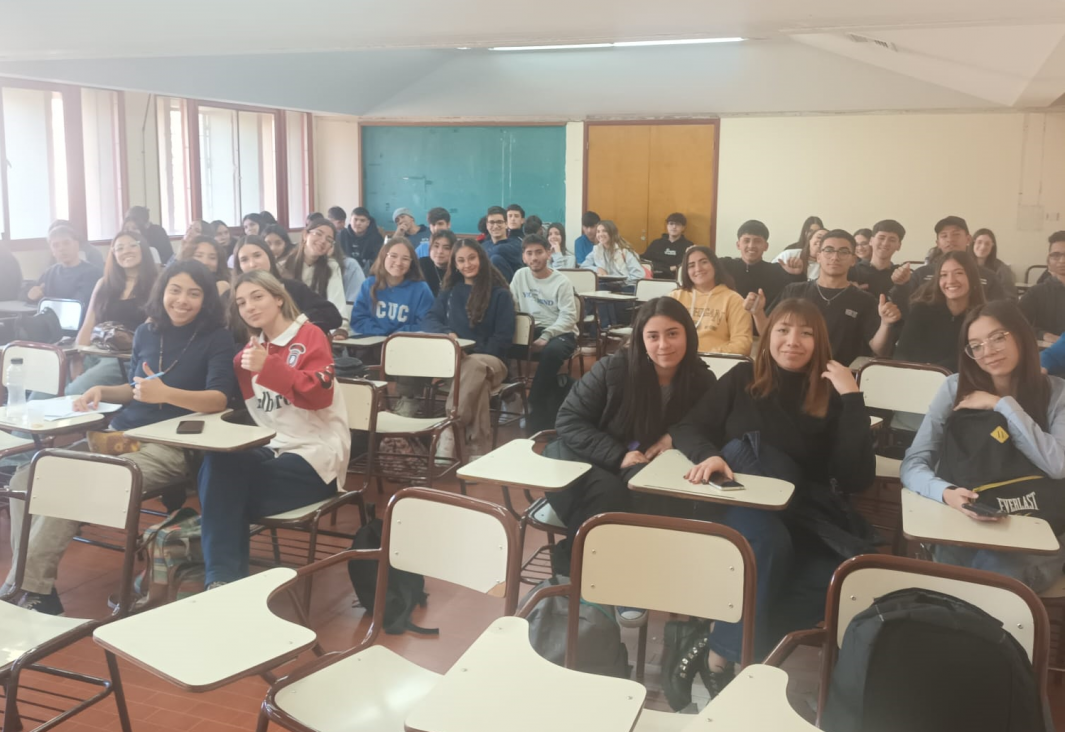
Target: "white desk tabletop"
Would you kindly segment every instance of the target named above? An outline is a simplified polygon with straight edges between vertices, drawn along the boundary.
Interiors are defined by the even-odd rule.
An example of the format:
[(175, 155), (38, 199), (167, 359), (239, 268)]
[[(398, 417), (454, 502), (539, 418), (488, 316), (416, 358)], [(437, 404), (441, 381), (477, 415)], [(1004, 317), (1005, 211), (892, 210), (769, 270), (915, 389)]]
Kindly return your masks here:
[(292, 568), (274, 568), (213, 590), (136, 614), (97, 629), (93, 636), (97, 643), (136, 665), (181, 687), (196, 691), (205, 691), (278, 664), (296, 656), (314, 644), (317, 636), (313, 631), (275, 616), (267, 607), (267, 598), (273, 590), (297, 575)]
[[(231, 413), (231, 410), (213, 414), (195, 413), (126, 431), (129, 437), (140, 441), (213, 452), (234, 452), (266, 445), (277, 433), (264, 427), (238, 424), (226, 421), (222, 418)], [(178, 424), (186, 421), (204, 421), (204, 428), (200, 434), (177, 434)]]
[(682, 732), (700, 732), (704, 730), (715, 732), (752, 732), (756, 731), (789, 732), (804, 732), (818, 729), (800, 717), (791, 706), (787, 697), (788, 674), (779, 668), (754, 664), (737, 673), (735, 679), (688, 724), (682, 728)]
[[(334, 345), (365, 347), (375, 346), (384, 343), (386, 336), (363, 336), (355, 335), (350, 338), (332, 341)], [(466, 349), (474, 345), (475, 341), (468, 339), (459, 338), (457, 341), (461, 349)]]
[(0, 301), (0, 313), (7, 314), (21, 314), (36, 313), (38, 308), (37, 304), (32, 304), (26, 303), (20, 300), (8, 300), (6, 301)]
[(535, 443), (529, 439), (515, 439), (460, 468), (457, 474), (460, 479), (475, 482), (488, 482), (513, 487), (533, 488), (548, 491), (563, 490), (591, 469), (591, 464), (551, 459), (535, 453), (533, 447)]
[(635, 301), (637, 297), (633, 294), (628, 294), (602, 290), (603, 291), (585, 292), (578, 293), (580, 297), (589, 300), (597, 300), (630, 301)]
[[(20, 421), (9, 421), (7, 414), (7, 407), (1, 407), (0, 412), (0, 430), (7, 431), (19, 431), (39, 436), (44, 436), (74, 431), (81, 429), (90, 429), (104, 424), (107, 419), (107, 414), (91, 412), (75, 417), (51, 421), (41, 419), (30, 424)], [(39, 400), (43, 402), (52, 400)]]
[[(564, 669), (540, 657), (529, 644), (527, 620), (515, 617), (505, 617), (497, 620), (473, 643), (435, 687), (406, 717), (405, 729), (409, 732), (542, 732), (546, 729), (579, 730), (583, 732), (630, 732), (647, 696), (645, 688), (637, 682)], [(530, 699), (550, 702), (529, 704)]]
[(684, 478), (685, 473), (694, 465), (678, 450), (673, 449), (661, 454), (637, 474), (629, 484), (630, 489), (641, 492), (661, 494), (675, 497), (773, 510), (782, 510), (787, 507), (794, 492), (794, 486), (786, 481), (768, 477), (736, 473), (734, 479), (745, 487), (741, 490), (725, 491), (713, 489), (709, 486), (693, 484)]
[(1059, 542), (1047, 522), (1037, 518), (1013, 515), (996, 522), (981, 522), (973, 520), (943, 503), (926, 498), (908, 489), (902, 489), (902, 504), (903, 534), (909, 539), (934, 543), (1040, 554), (1052, 554), (1059, 549)]
[(627, 276), (617, 275), (607, 275), (597, 274), (598, 280), (606, 282), (615, 282), (627, 280)]

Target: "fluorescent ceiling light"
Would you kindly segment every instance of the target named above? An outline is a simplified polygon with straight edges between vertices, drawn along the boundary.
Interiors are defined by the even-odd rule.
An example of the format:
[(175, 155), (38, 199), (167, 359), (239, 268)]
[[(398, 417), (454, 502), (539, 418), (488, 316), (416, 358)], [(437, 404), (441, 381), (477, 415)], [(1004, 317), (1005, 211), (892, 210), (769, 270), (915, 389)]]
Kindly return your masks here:
[(598, 43), (576, 44), (540, 45), (491, 47), (487, 50), (496, 51), (524, 51), (547, 50), (583, 49), (600, 48), (677, 45), (707, 44), (716, 43), (731, 43), (745, 41), (743, 37), (720, 37), (716, 38), (676, 39)]

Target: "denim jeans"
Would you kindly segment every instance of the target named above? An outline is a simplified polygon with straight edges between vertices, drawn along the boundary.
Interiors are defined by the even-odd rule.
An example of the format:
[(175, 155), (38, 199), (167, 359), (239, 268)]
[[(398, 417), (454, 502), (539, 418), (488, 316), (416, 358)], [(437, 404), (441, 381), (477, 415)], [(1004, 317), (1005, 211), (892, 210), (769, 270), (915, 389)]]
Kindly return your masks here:
[[(1037, 593), (1043, 592), (1051, 586), (1061, 577), (1065, 563), (1065, 543), (1053, 555), (1032, 555), (1019, 552), (997, 551), (956, 546), (934, 545), (932, 551), (934, 561), (942, 563), (999, 573), (1018, 580), (1030, 587)], [(1065, 542), (1064, 535), (1058, 536), (1059, 542)]]

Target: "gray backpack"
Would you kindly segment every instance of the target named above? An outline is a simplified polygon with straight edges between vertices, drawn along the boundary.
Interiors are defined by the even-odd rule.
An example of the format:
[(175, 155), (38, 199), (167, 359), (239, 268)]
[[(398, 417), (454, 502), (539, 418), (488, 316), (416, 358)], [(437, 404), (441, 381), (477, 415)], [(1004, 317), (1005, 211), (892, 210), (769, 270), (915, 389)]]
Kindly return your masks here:
[[(620, 629), (615, 619), (613, 607), (599, 605), (582, 600), (580, 604), (580, 618), (578, 626), (578, 671), (622, 678), (629, 678), (631, 673), (626, 646), (621, 642)], [(567, 631), (569, 598), (565, 596), (548, 597), (536, 605), (528, 616), (530, 645), (544, 658), (558, 665), (564, 665)], [(544, 586), (566, 584), (570, 581), (564, 576), (554, 576), (537, 585), (525, 599)]]

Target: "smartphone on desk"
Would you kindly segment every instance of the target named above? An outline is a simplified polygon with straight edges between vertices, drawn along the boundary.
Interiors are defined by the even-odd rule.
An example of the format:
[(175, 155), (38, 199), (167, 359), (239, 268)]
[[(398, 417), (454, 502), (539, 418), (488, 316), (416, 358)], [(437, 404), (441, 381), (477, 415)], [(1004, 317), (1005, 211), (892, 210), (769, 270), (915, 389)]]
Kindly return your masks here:
[(963, 507), (980, 517), (1001, 518), (1008, 515), (1005, 511), (985, 504), (980, 504), (975, 502), (971, 502)]
[(204, 431), (204, 421), (200, 420), (185, 420), (180, 422), (177, 427), (177, 434), (181, 435), (200, 434)]
[(723, 473), (713, 473), (708, 480), (708, 485), (713, 489), (724, 491), (730, 491), (743, 490), (745, 487), (737, 481), (728, 479)]

